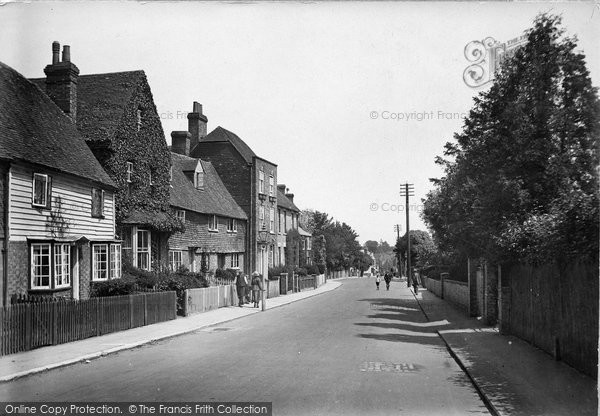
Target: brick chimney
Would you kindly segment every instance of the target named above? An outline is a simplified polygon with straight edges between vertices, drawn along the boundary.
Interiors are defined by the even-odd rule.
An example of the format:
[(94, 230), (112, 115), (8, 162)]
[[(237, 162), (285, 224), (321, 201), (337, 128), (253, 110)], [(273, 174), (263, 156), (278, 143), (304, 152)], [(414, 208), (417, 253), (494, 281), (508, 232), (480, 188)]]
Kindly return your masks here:
[(284, 194), (285, 194), (286, 190), (286, 186), (283, 184), (278, 184), (277, 186), (278, 190)]
[(190, 113), (188, 113), (188, 130), (191, 134), (191, 138), (190, 149), (193, 149), (207, 134), (207, 123), (208, 119), (202, 112), (202, 105), (199, 103), (194, 101), (193, 106), (193, 111)]
[(44, 70), (46, 77), (46, 93), (74, 122), (76, 121), (77, 103), (77, 85), (79, 70), (70, 60), (70, 46), (66, 45), (63, 46), (62, 61), (59, 61), (59, 56), (60, 46), (59, 42), (55, 41), (52, 44), (52, 64), (46, 66)]
[(294, 200), (293, 202), (294, 196), (294, 194), (290, 193), (285, 193), (285, 195), (293, 204)]
[(191, 134), (187, 131), (172, 131), (171, 134), (172, 140), (172, 144), (171, 148), (172, 152), (187, 156), (191, 155), (190, 154), (190, 142)]

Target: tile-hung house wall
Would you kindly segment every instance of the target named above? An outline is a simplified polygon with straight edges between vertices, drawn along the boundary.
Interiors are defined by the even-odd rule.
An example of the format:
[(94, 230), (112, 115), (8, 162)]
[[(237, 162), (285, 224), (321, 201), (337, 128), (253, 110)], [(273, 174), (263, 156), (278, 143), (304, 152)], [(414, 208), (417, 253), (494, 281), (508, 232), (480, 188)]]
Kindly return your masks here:
[[(245, 142), (233, 133), (221, 127), (218, 127), (205, 137), (200, 133), (197, 137), (191, 129), (191, 156), (211, 162), (230, 194), (249, 218), (246, 241), (246, 248), (245, 269), (249, 271), (262, 271), (276, 262), (277, 234), (277, 194), (276, 190), (277, 178), (277, 165), (258, 157)], [(197, 130), (206, 132), (206, 118), (202, 115), (201, 120), (203, 128)], [(197, 114), (196, 110), (187, 117)]]
[[(73, 113), (66, 113), (36, 86), (10, 68), (0, 63), (0, 188), (2, 192), (2, 254), (1, 303), (5, 306), (11, 296), (30, 294), (67, 297), (76, 299), (89, 297), (91, 284), (96, 281), (119, 278), (121, 274), (121, 244), (115, 237), (115, 184), (101, 167), (72, 122)], [(58, 62), (58, 49), (52, 59), (65, 76), (59, 80), (68, 84), (79, 71), (69, 60), (69, 51), (66, 45), (62, 62)]]
[(213, 272), (217, 269), (231, 268), (247, 271), (244, 266), (246, 243), (247, 216), (231, 196), (211, 163), (187, 156), (185, 152), (189, 151), (191, 134), (187, 131), (172, 132), (172, 158), (173, 170), (171, 196), (171, 205), (177, 216), (185, 222), (185, 231), (173, 233), (169, 239), (169, 262), (172, 269), (183, 267), (196, 272)]
[(123, 241), (123, 253), (124, 261), (142, 269), (150, 269), (154, 263), (168, 263), (167, 240), (170, 233), (178, 229), (180, 224), (172, 215), (169, 204), (170, 155), (148, 82), (143, 71), (134, 71), (80, 76), (73, 71), (64, 76), (62, 63), (54, 62), (45, 68), (46, 78), (32, 80), (56, 102), (76, 123), (77, 128), (100, 163), (118, 187), (115, 200), (115, 210), (117, 233)]

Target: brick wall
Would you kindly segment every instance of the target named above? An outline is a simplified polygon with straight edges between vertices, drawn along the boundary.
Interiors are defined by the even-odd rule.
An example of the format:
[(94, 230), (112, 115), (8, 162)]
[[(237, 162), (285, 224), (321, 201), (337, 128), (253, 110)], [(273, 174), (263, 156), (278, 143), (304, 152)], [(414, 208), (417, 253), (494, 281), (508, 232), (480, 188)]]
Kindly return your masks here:
[(443, 284), (444, 298), (447, 301), (458, 307), (468, 313), (469, 303), (469, 293), (468, 284), (464, 282), (449, 280), (445, 279)]
[(208, 161), (213, 165), (227, 189), (237, 203), (244, 211), (250, 217), (251, 198), (250, 185), (251, 168), (246, 162), (229, 143), (213, 142), (207, 142), (201, 141), (191, 156), (199, 158)]
[(27, 294), (28, 289), (29, 269), (29, 251), (27, 241), (10, 241), (8, 244), (8, 268), (7, 272), (8, 276), (7, 287), (7, 295), (9, 299), (12, 294)]
[(79, 293), (80, 299), (87, 299), (90, 297), (91, 287), (91, 248), (89, 244), (83, 244), (78, 251), (79, 253), (79, 268), (80, 266), (79, 274), (80, 278), (79, 283)]

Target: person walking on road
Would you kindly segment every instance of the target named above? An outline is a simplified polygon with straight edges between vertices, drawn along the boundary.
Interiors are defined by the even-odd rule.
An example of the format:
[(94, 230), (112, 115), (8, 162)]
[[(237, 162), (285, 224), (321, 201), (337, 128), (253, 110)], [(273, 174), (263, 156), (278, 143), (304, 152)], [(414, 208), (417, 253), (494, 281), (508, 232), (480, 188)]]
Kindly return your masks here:
[(235, 283), (237, 292), (238, 302), (238, 306), (243, 308), (245, 294), (248, 283), (246, 275), (242, 275), (241, 271), (238, 271), (236, 276)]
[(376, 286), (376, 290), (379, 290), (379, 286), (381, 281), (380, 273), (378, 272), (376, 275), (376, 281), (375, 279)]
[(252, 293), (253, 306), (258, 309), (259, 305), (260, 297), (260, 293), (263, 289), (262, 282), (262, 278), (261, 280), (260, 275), (256, 270), (252, 275), (251, 283)]
[(412, 281), (413, 289), (415, 294), (419, 293), (418, 292), (418, 280), (419, 276), (417, 271), (414, 271)]
[(386, 290), (388, 290), (389, 292), (390, 284), (392, 278), (390, 273), (386, 272), (384, 276), (384, 278), (386, 285)]

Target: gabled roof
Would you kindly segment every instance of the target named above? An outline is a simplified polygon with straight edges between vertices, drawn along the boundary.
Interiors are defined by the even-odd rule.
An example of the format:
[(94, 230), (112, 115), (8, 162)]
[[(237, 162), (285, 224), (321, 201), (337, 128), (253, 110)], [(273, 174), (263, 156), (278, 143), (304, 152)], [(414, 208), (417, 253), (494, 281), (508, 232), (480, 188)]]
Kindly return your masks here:
[(0, 62), (0, 158), (17, 161), (22, 161), (40, 165), (87, 179), (111, 187), (116, 186), (101, 166), (68, 116), (39, 88), (16, 71)]
[[(172, 152), (171, 155), (173, 166), (173, 171), (172, 188), (170, 194), (170, 203), (172, 206), (204, 214), (212, 214), (226, 217), (246, 220), (247, 217), (245, 213), (239, 206), (227, 190), (211, 163)], [(197, 163), (200, 162), (204, 172), (204, 189), (200, 190), (196, 189), (193, 183), (183, 172), (188, 169), (192, 163)]]
[[(87, 141), (103, 141), (112, 139), (121, 120), (126, 106), (140, 84), (147, 81), (143, 70), (100, 74), (83, 75), (78, 77), (77, 86), (77, 128)], [(45, 78), (30, 80), (40, 87), (42, 91), (46, 91)]]
[(210, 133), (205, 137), (201, 139), (201, 142), (230, 142), (233, 146), (244, 159), (248, 163), (253, 163), (253, 158), (257, 156), (248, 145), (240, 138), (236, 134), (225, 129), (219, 126)]
[(300, 212), (300, 209), (287, 197), (285, 195), (282, 191), (278, 189), (277, 192), (277, 203), (278, 207), (281, 207), (292, 211), (299, 212)]

